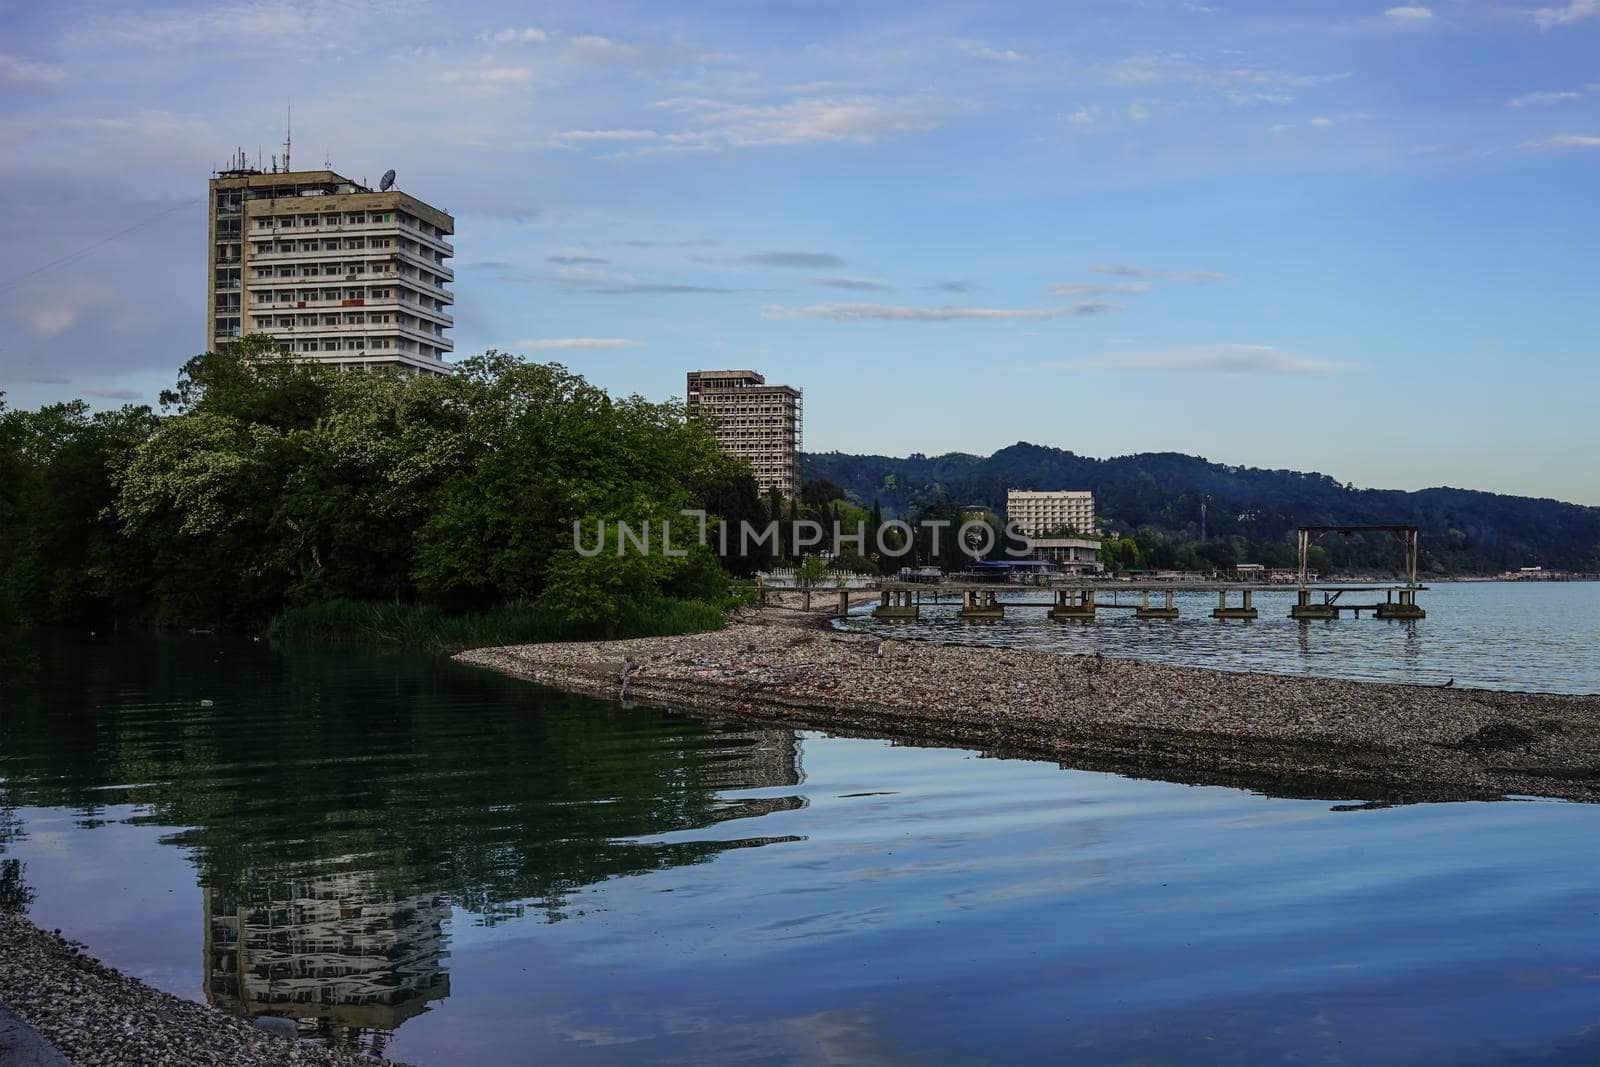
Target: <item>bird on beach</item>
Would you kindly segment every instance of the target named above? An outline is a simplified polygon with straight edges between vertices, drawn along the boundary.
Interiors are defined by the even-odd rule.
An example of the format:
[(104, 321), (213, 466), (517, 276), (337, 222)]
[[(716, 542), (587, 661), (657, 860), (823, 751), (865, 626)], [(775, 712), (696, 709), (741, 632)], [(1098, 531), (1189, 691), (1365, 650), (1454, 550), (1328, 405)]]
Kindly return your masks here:
[(1452, 677), (1446, 682), (1441, 685), (1440, 688), (1448, 688), (1453, 686), (1456, 680)]

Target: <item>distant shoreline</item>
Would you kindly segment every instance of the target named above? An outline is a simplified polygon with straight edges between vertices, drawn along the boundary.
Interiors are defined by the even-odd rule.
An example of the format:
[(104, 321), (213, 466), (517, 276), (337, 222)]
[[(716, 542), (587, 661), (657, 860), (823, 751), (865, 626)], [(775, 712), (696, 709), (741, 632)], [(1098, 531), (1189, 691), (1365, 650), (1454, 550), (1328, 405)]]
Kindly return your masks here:
[(953, 746), (1147, 777), (1232, 785), (1281, 794), (1391, 801), (1537, 796), (1600, 801), (1600, 695), (1571, 696), (1378, 683), (1219, 670), (991, 647), (890, 640), (828, 627), (825, 617), (769, 608), (721, 631), (677, 637), (477, 649), (454, 658), (574, 693), (704, 714), (736, 716), (801, 728)]

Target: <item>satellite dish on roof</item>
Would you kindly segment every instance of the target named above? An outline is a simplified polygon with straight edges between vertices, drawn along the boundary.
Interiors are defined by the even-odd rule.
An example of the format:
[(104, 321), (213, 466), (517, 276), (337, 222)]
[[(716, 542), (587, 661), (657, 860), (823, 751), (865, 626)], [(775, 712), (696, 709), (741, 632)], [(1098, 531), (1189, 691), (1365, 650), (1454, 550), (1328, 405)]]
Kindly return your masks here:
[(396, 175), (394, 169), (389, 169), (383, 175), (380, 181), (380, 191), (387, 191), (392, 187), (395, 181)]

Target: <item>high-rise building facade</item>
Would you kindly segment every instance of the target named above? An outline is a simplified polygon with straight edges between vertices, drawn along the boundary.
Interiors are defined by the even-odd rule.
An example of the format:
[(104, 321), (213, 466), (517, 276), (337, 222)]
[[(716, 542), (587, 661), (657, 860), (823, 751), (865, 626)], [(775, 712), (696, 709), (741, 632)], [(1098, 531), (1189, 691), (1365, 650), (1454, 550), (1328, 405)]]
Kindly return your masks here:
[(420, 373), (449, 373), (445, 357), (454, 347), (445, 332), (453, 326), (450, 259), (453, 217), (399, 190), (373, 190), (331, 171), (263, 171), (245, 166), (242, 158), (210, 180), (207, 347), (251, 333), (270, 334), (286, 354), (350, 368), (397, 367)]
[(775, 490), (788, 499), (798, 495), (801, 483), (800, 460), (802, 446), (803, 390), (786, 385), (768, 385), (762, 375), (750, 370), (701, 370), (687, 373), (687, 406), (691, 413), (700, 413), (709, 419), (717, 440), (726, 453), (749, 462), (762, 493)]
[(1007, 519), (1031, 537), (1044, 537), (1070, 530), (1082, 534), (1094, 534), (1098, 529), (1093, 494), (1089, 491), (1044, 491), (1009, 489), (1007, 493)]

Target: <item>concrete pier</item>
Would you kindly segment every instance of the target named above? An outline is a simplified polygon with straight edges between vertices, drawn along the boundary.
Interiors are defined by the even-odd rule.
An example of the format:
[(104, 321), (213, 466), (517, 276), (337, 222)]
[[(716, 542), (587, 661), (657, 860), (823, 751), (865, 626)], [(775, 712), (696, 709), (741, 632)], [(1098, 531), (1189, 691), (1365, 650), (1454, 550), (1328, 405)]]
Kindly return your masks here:
[(963, 620), (990, 621), (1004, 618), (1004, 606), (998, 601), (998, 591), (970, 589), (963, 591), (963, 605), (958, 614)]
[(1252, 590), (1246, 588), (1242, 592), (1242, 606), (1236, 607), (1230, 607), (1228, 603), (1228, 590), (1223, 589), (1218, 592), (1219, 600), (1218, 607), (1212, 611), (1212, 617), (1216, 619), (1232, 619), (1253, 620), (1259, 617), (1258, 609), (1254, 608), (1252, 601)]
[(1173, 592), (1169, 589), (1164, 591), (1164, 606), (1158, 607), (1152, 607), (1150, 603), (1150, 594), (1148, 590), (1142, 591), (1142, 599), (1140, 607), (1135, 611), (1135, 618), (1142, 619), (1176, 620), (1180, 615), (1175, 605)]
[(1049, 618), (1055, 621), (1084, 621), (1091, 622), (1095, 620), (1097, 607), (1094, 588), (1067, 588), (1055, 590), (1055, 602), (1048, 612)]
[(1338, 619), (1338, 609), (1328, 602), (1316, 603), (1312, 601), (1312, 589), (1299, 589), (1297, 597), (1297, 603), (1291, 607), (1290, 618), (1301, 620)]
[[(1376, 617), (1382, 619), (1394, 619), (1405, 620), (1426, 618), (1426, 612), (1416, 602), (1416, 588), (1388, 590), (1386, 602), (1376, 606)], [(1399, 600), (1395, 599), (1397, 593)]]
[(913, 590), (901, 589), (882, 589), (880, 593), (880, 601), (873, 614), (876, 619), (918, 619), (920, 607), (914, 598), (917, 594)]

